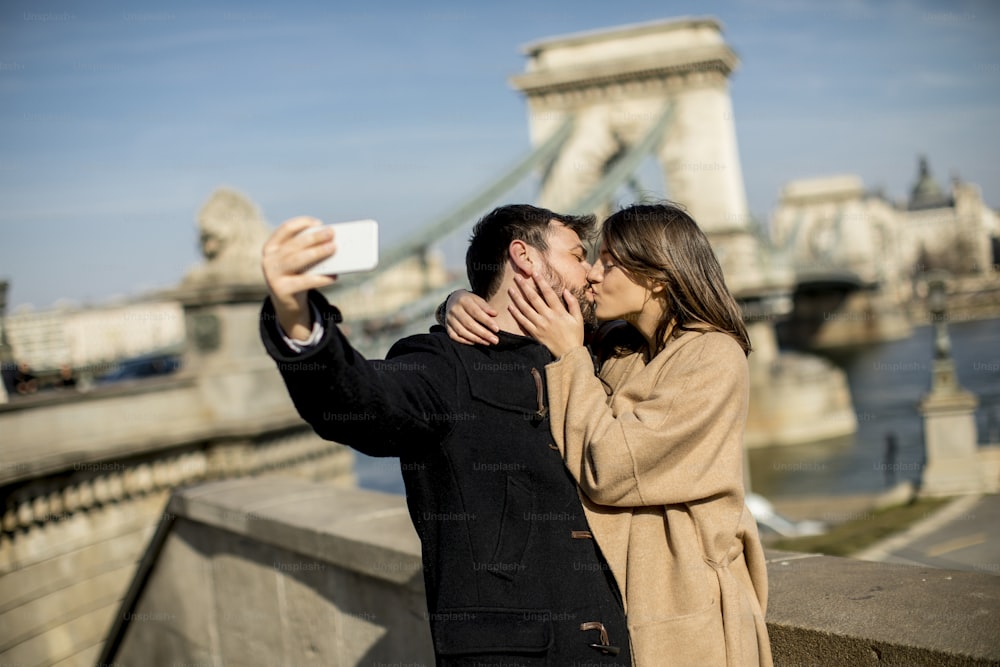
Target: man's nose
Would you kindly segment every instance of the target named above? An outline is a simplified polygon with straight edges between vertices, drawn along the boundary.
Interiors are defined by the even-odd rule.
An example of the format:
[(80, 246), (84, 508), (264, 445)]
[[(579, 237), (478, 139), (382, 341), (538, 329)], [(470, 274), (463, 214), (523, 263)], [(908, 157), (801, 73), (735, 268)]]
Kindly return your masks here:
[(593, 283), (599, 282), (603, 279), (602, 273), (601, 266), (600, 262), (595, 263), (597, 264), (592, 265), (587, 275), (588, 282)]

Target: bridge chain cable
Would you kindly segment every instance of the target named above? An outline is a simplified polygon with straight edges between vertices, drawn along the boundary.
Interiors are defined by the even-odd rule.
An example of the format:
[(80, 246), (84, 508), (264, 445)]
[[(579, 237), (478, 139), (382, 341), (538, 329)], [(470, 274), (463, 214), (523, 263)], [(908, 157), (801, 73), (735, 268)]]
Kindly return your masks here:
[(420, 229), (382, 254), (377, 268), (370, 272), (345, 276), (338, 283), (340, 288), (357, 285), (373, 279), (407, 258), (422, 253), (425, 248), (456, 230), (480, 213), (517, 185), (536, 168), (554, 159), (572, 132), (575, 119), (571, 114), (546, 141), (534, 149), (499, 178), (443, 218)]
[[(570, 117), (545, 144), (537, 149), (503, 178), (447, 218), (396, 247), (391, 258), (393, 263), (417, 252), (428, 244), (427, 238), (439, 238), (459, 226), (520, 180), (535, 166), (553, 158), (571, 133), (573, 121)], [(658, 118), (639, 142), (634, 145), (615, 162), (598, 184), (570, 210), (574, 213), (590, 213), (611, 196), (615, 190), (632, 177), (644, 157), (656, 148), (673, 118), (674, 108), (672, 102), (667, 102)], [(369, 325), (376, 324), (376, 331), (371, 332), (363, 342), (358, 341), (363, 353), (382, 353), (387, 346), (388, 336), (399, 336), (403, 329), (429, 323), (436, 307), (453, 291), (467, 286), (466, 281), (460, 278), (430, 292), (390, 317), (368, 320)], [(490, 196), (490, 201), (482, 201)]]
[(363, 335), (353, 338), (354, 347), (367, 358), (382, 358), (393, 344), (399, 339), (408, 335), (426, 332), (434, 322), (434, 315), (438, 306), (455, 290), (468, 289), (468, 283), (465, 277), (461, 276), (440, 287), (435, 288), (392, 314), (383, 317), (371, 318), (351, 323), (363, 327)]

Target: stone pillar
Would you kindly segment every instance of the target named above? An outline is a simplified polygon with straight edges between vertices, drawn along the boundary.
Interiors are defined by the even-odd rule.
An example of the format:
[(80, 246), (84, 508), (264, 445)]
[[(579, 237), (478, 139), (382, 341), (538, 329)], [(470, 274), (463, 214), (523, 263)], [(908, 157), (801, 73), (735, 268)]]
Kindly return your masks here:
[[(975, 395), (956, 386), (951, 391), (935, 388), (921, 401), (920, 410), (924, 418), (924, 436), (926, 455), (926, 466), (922, 475), (921, 493), (927, 495), (948, 495), (983, 492), (985, 488), (977, 446), (977, 432), (974, 415), (978, 402)], [(934, 361), (934, 375), (954, 373), (953, 363), (949, 361)]]
[(691, 84), (698, 84), (674, 95), (674, 119), (657, 154), (671, 198), (684, 204), (709, 237), (716, 232), (748, 231), (749, 219), (727, 79), (723, 76), (700, 73)]
[(261, 285), (232, 285), (177, 292), (184, 308), (188, 343), (183, 356), (182, 368), (197, 377), (203, 398), (203, 407), (217, 422), (236, 425), (249, 420), (265, 419), (267, 415), (281, 415), (287, 408), (287, 398), (280, 380), (276, 383), (274, 364), (264, 352), (259, 337), (259, 311), (267, 290)]
[(349, 450), (315, 437), (297, 415), (278, 371), (262, 346), (259, 334), (259, 313), (267, 292), (260, 267), (261, 249), (268, 232), (254, 202), (233, 190), (218, 189), (201, 209), (198, 218), (204, 263), (192, 269), (172, 296), (183, 305), (187, 340), (181, 372), (195, 377), (203, 418), (214, 424), (218, 434), (208, 466), (208, 474), (222, 476), (247, 474), (282, 458), (283, 454), (267, 454), (264, 434), (281, 438), (282, 432), (290, 439), (277, 444), (288, 452), (300, 447), (303, 456), (310, 452), (325, 452), (338, 476), (353, 485), (353, 475), (349, 472), (353, 456)]
[[(743, 215), (746, 209), (726, 77), (738, 64), (737, 56), (722, 39), (721, 26), (714, 18), (695, 18), (648, 23), (543, 40), (525, 48), (529, 59), (525, 73), (512, 78), (512, 84), (527, 96), (533, 145), (541, 144), (571, 115), (575, 120), (573, 131), (558, 157), (544, 171), (539, 204), (559, 211), (575, 206), (600, 181), (609, 162), (623, 149), (636, 143), (660, 116), (668, 99), (675, 105), (675, 127), (666, 143), (676, 142), (678, 147), (664, 146), (660, 160), (674, 199), (686, 203), (710, 194), (706, 201), (726, 200), (725, 208)], [(693, 154), (701, 164), (704, 155), (714, 164), (724, 165), (722, 169), (690, 169)], [(691, 209), (700, 223), (702, 211), (696, 206)], [(720, 177), (727, 182), (724, 188), (717, 185)]]
[(751, 384), (765, 386), (769, 381), (772, 367), (779, 358), (779, 353), (777, 341), (772, 324), (766, 320), (746, 321), (747, 330), (751, 340), (752, 348), (752, 353), (749, 359)]
[(558, 212), (569, 211), (589, 193), (602, 179), (606, 165), (619, 148), (619, 144), (611, 132), (605, 107), (582, 109), (576, 114), (574, 131), (551, 166), (542, 184), (538, 199), (539, 205)]
[(721, 23), (711, 18), (692, 18), (642, 24), (548, 39), (528, 46), (526, 73), (513, 77), (511, 83), (527, 97), (532, 143), (537, 146), (549, 138), (569, 116), (574, 118), (573, 132), (554, 161), (544, 169), (539, 204), (557, 211), (573, 208), (598, 184), (615, 157), (636, 144), (659, 119), (666, 104), (672, 105), (672, 119), (654, 152), (663, 172), (668, 198), (684, 205), (708, 236), (721, 263), (729, 288), (737, 298), (790, 292), (793, 277), (787, 267), (767, 265), (751, 228), (739, 156), (728, 79), (740, 61), (723, 39)]
[(978, 452), (977, 433), (974, 414), (978, 401), (975, 395), (961, 388), (958, 382), (953, 361), (950, 354), (950, 341), (947, 331), (945, 306), (947, 297), (944, 275), (936, 274), (928, 277), (928, 306), (935, 329), (933, 374), (931, 391), (921, 401), (920, 410), (924, 418), (924, 437), (926, 464), (922, 476), (921, 493), (925, 495), (948, 495), (985, 492), (986, 488), (982, 465)]

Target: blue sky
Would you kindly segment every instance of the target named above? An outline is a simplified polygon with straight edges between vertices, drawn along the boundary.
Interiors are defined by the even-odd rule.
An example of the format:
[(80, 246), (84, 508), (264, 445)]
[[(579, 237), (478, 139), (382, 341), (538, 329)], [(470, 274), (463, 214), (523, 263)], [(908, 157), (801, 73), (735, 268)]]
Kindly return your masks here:
[[(215, 2), (121, 3), (72, 1), (27, 3), (4, 1), (0, 8), (0, 278), (10, 279), (9, 306), (48, 307), (60, 299), (92, 304), (175, 284), (199, 259), (194, 215), (216, 186), (234, 186), (255, 200), (272, 226), (293, 215), (310, 214), (330, 221), (372, 217), (381, 221), (384, 245), (445, 213), (488, 183), (529, 149), (525, 105), (506, 80), (524, 69), (523, 45), (546, 37), (679, 16), (716, 16), (743, 63), (731, 81), (735, 121), (751, 214), (767, 219), (783, 184), (794, 178), (857, 172), (869, 186), (903, 199), (914, 178), (918, 154), (926, 153), (942, 186), (953, 173), (980, 185), (989, 204), (1000, 206), (1000, 38), (1000, 6), (993, 2), (894, 2), (777, 0), (573, 2), (330, 2), (232, 3)], [(511, 197), (530, 201), (535, 185), (529, 182)]]

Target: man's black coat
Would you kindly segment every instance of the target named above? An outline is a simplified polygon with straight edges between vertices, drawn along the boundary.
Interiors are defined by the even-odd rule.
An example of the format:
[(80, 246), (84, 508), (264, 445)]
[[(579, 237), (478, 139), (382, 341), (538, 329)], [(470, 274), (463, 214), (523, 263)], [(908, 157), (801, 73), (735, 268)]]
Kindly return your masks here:
[[(620, 598), (605, 561), (590, 535), (575, 485), (551, 439), (545, 403), (544, 366), (553, 359), (548, 351), (532, 339), (501, 332), (498, 346), (464, 346), (451, 341), (441, 328), (397, 342), (384, 360), (366, 360), (351, 347), (338, 328), (339, 312), (314, 291), (309, 297), (324, 322), (322, 343), (297, 355), (283, 343), (269, 300), (261, 313), (261, 335), (269, 354), (275, 359), (298, 412), (321, 436), (373, 456), (399, 456), (410, 515), (421, 541), (428, 610), (435, 651), (440, 665), (630, 665), (626, 624)], [(580, 629), (586, 623), (601, 623), (607, 632), (607, 643), (621, 650), (618, 656), (590, 645), (602, 643), (600, 629)]]

